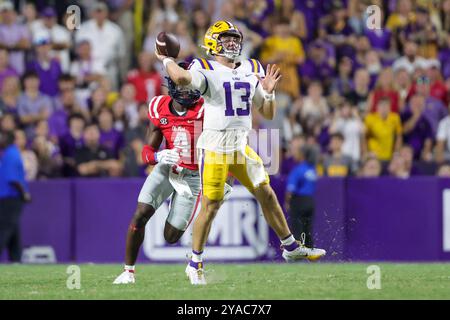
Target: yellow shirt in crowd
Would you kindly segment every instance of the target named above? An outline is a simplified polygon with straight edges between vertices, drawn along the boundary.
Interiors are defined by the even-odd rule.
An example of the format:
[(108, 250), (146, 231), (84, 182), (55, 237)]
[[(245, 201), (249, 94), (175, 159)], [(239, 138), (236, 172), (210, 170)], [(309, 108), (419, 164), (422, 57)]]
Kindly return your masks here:
[(295, 37), (282, 38), (277, 36), (271, 36), (266, 39), (261, 50), (261, 61), (266, 61), (272, 59), (278, 55), (283, 57), (277, 64), (280, 68), (280, 71), (283, 76), (277, 89), (288, 94), (295, 98), (299, 96), (300, 90), (299, 92), (300, 83), (297, 69), (298, 67), (297, 60), (305, 57), (305, 53), (301, 41)]
[(376, 155), (380, 161), (385, 161), (390, 160), (393, 154), (396, 136), (401, 134), (402, 130), (401, 121), (399, 115), (391, 112), (384, 120), (378, 113), (371, 113), (367, 115), (365, 119), (368, 141), (368, 150)]

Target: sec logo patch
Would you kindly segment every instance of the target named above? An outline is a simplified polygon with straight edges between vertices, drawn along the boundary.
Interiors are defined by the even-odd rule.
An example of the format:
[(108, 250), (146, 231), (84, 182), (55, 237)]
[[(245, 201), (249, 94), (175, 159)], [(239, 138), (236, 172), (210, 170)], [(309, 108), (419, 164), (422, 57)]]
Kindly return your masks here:
[(168, 122), (167, 118), (162, 118), (161, 117), (160, 122), (162, 125), (167, 125), (168, 123)]

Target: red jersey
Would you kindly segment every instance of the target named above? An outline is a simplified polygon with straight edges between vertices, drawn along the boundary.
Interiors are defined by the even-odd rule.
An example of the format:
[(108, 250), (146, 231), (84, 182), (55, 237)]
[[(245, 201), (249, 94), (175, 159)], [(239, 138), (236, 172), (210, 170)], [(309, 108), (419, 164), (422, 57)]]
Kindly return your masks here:
[(160, 96), (155, 96), (149, 103), (148, 117), (153, 124), (160, 129), (166, 141), (166, 149), (178, 148), (180, 151), (181, 161), (180, 166), (192, 170), (198, 170), (198, 164), (195, 155), (195, 143), (202, 130), (204, 110), (203, 105), (204, 101), (202, 97), (195, 106), (187, 110), (187, 113), (181, 116), (176, 114), (175, 110), (171, 109), (170, 103), (173, 99), (165, 94)]
[[(430, 84), (430, 88), (429, 95), (435, 98), (440, 100), (447, 106), (450, 100), (449, 97), (448, 91), (445, 85), (442, 81), (438, 80)], [(417, 90), (417, 85), (413, 84), (411, 87), (407, 97), (408, 101), (412, 96), (416, 94)]]

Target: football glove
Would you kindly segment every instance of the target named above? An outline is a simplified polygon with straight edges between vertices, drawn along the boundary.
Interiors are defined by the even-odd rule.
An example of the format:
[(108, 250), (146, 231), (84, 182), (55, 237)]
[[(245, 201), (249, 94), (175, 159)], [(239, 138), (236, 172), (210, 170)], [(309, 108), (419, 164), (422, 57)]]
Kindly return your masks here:
[(165, 149), (155, 154), (155, 160), (159, 163), (169, 165), (175, 165), (179, 162), (180, 158), (179, 151), (178, 151), (174, 149)]

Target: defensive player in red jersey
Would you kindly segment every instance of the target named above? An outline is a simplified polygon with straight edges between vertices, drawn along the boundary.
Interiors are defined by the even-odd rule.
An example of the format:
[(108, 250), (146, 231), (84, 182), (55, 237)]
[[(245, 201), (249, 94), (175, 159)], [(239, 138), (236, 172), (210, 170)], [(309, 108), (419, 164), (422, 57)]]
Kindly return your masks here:
[[(200, 91), (177, 86), (172, 80), (168, 79), (169, 96), (156, 96), (150, 101), (148, 114), (150, 121), (148, 132), (149, 145), (143, 146), (142, 157), (144, 162), (155, 166), (145, 182), (139, 194), (137, 208), (131, 222), (127, 233), (125, 263), (124, 272), (115, 279), (114, 284), (135, 283), (134, 271), (138, 253), (144, 239), (145, 225), (164, 201), (172, 194), (170, 210), (164, 228), (164, 236), (167, 242), (174, 243), (178, 241), (191, 222), (200, 202), (200, 192), (201, 188), (197, 162), (194, 158), (195, 148), (194, 144), (195, 132), (199, 135), (202, 129), (203, 113), (203, 99)], [(164, 137), (166, 142), (166, 148), (158, 152)], [(231, 187), (226, 185), (226, 194), (231, 193)], [(187, 64), (179, 63), (183, 68), (187, 68)]]

